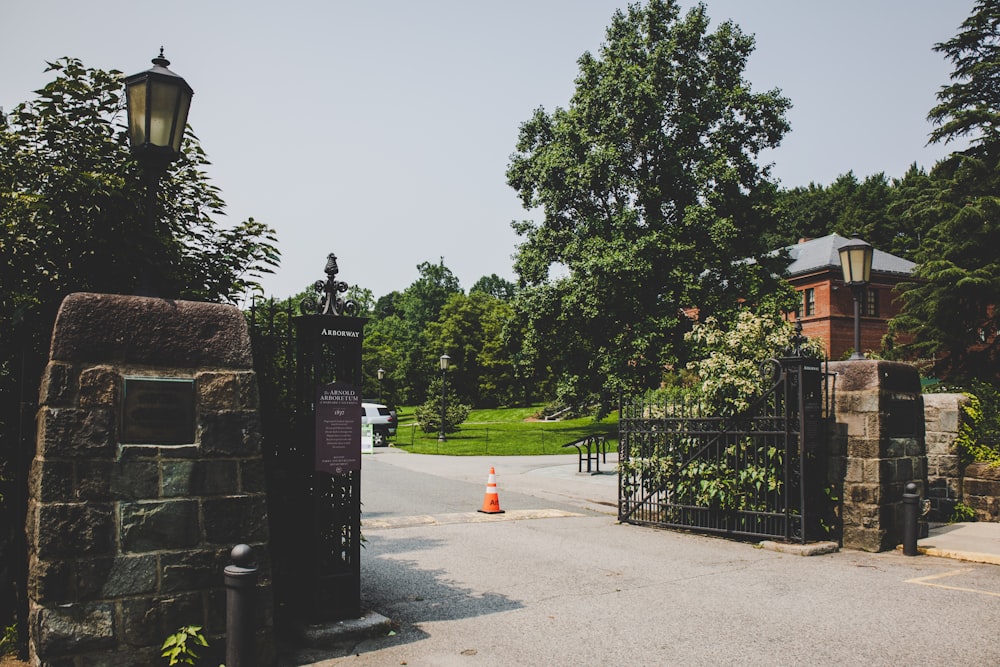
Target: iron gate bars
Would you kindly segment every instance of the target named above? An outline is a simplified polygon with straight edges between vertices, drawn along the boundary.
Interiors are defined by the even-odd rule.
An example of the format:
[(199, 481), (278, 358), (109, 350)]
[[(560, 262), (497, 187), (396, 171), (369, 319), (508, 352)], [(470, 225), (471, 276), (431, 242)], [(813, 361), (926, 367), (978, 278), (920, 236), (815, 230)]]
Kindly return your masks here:
[(692, 400), (652, 404), (641, 399), (622, 402), (620, 428), (619, 521), (747, 537), (758, 537), (805, 542), (807, 530), (807, 489), (804, 480), (805, 462), (821, 431), (814, 422), (822, 416), (813, 406), (819, 399), (819, 363), (799, 356), (769, 361), (771, 380), (766, 389), (742, 414), (730, 416), (706, 414), (702, 403)]

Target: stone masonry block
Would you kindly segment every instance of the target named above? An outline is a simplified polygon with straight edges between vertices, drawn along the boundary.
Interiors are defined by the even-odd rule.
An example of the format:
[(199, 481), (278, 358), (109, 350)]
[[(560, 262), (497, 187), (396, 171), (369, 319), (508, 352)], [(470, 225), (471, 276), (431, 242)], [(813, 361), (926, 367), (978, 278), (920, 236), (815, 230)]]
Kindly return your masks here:
[(849, 485), (845, 485), (845, 492), (852, 503), (858, 503), (875, 505), (881, 502), (882, 496), (882, 486), (878, 484), (853, 484)]
[(233, 411), (205, 414), (201, 415), (201, 446), (205, 456), (233, 456), (252, 457), (259, 456), (261, 449), (261, 428), (259, 414), (255, 411)]
[(112, 599), (130, 596), (155, 594), (158, 583), (158, 561), (156, 555), (142, 555), (138, 556), (121, 556), (81, 561), (77, 563), (77, 588), (81, 599)]
[(843, 536), (843, 544), (845, 548), (853, 549), (870, 552), (878, 552), (888, 550), (886, 531), (878, 528), (870, 528), (854, 526), (845, 526)]
[(29, 488), (32, 496), (44, 502), (67, 500), (74, 497), (75, 485), (75, 468), (72, 461), (57, 460), (50, 460), (36, 457), (32, 462), (29, 474)]
[(846, 470), (844, 478), (844, 482), (862, 482), (864, 479), (864, 460), (857, 458), (848, 458), (846, 462)]
[(868, 413), (846, 413), (838, 415), (837, 419), (847, 427), (848, 437), (848, 445), (850, 448), (850, 441), (854, 439), (862, 438), (866, 439), (870, 437), (868, 430)]
[(220, 553), (213, 551), (199, 550), (165, 554), (161, 555), (162, 579), (162, 592), (168, 594), (207, 589), (221, 585), (224, 569), (227, 564), (222, 558)]
[(86, 410), (67, 408), (41, 408), (39, 421), (38, 448), (41, 455), (47, 457), (61, 457), (72, 458), (89, 457), (94, 458), (101, 457), (110, 459), (114, 453), (114, 423), (112, 410)]
[(44, 503), (38, 506), (37, 534), (35, 540), (38, 557), (42, 559), (63, 558), (76, 558), (82, 556), (97, 556), (110, 554), (114, 547), (114, 516), (111, 504), (92, 503)]
[(208, 372), (198, 373), (195, 378), (199, 399), (199, 404), (202, 410), (211, 411), (226, 411), (248, 409), (257, 409), (259, 405), (258, 391), (255, 373), (248, 371), (234, 371), (225, 373), (219, 372)]
[(132, 458), (124, 458), (114, 463), (109, 475), (110, 491), (119, 500), (157, 499), (160, 489), (159, 466), (155, 459)]
[(205, 534), (207, 543), (229, 546), (241, 543), (264, 542), (267, 538), (267, 523), (266, 502), (263, 494), (204, 499), (203, 510), (205, 521)]
[(76, 462), (76, 486), (74, 500), (104, 502), (112, 500), (111, 486), (112, 472), (115, 466), (114, 462), (109, 460), (101, 460), (83, 459)]
[(159, 646), (166, 638), (180, 627), (187, 625), (204, 625), (205, 614), (201, 593), (190, 593), (174, 596), (145, 598), (145, 597), (127, 599), (120, 602), (124, 640), (131, 647)]
[(108, 366), (94, 366), (80, 372), (80, 396), (79, 403), (81, 408), (109, 408), (116, 411), (118, 403), (118, 398), (121, 394), (122, 377), (115, 369)]
[(76, 293), (66, 297), (62, 303), (53, 330), (51, 359), (61, 361), (75, 361), (137, 366), (150, 365), (179, 368), (225, 368), (252, 369), (248, 329), (244, 315), (235, 307), (216, 304), (108, 294)]
[(121, 376), (114, 368), (107, 366), (96, 366), (81, 371), (80, 378), (79, 405), (83, 408), (104, 408), (115, 409), (120, 394)]
[(68, 560), (47, 560), (32, 558), (29, 569), (28, 586), (29, 596), (34, 600), (46, 606), (54, 606), (58, 603), (65, 603), (75, 599), (74, 574), (72, 563)]
[(949, 454), (954, 443), (955, 438), (955, 434), (947, 434), (939, 432), (928, 432), (925, 436), (925, 441), (928, 454), (943, 455)]
[(880, 395), (877, 389), (872, 390), (848, 392), (839, 393), (837, 397), (839, 412), (856, 413), (877, 413), (880, 408)]
[(192, 499), (149, 502), (132, 502), (120, 504), (121, 523), (120, 538), (123, 551), (130, 553), (186, 549), (201, 543), (201, 533), (198, 512), (198, 503)]
[(40, 404), (51, 407), (75, 407), (76, 393), (76, 382), (74, 376), (74, 370), (72, 365), (58, 362), (49, 362), (42, 376), (39, 397)]
[(1000, 481), (1000, 466), (995, 466), (989, 463), (972, 463), (967, 466), (966, 471), (966, 477), (985, 480)]
[(853, 438), (849, 438), (848, 449), (848, 455), (855, 458), (868, 459), (879, 458), (881, 453), (881, 446), (877, 439), (863, 437)]
[(73, 604), (55, 608), (37, 607), (31, 611), (31, 622), (35, 625), (36, 635), (39, 639), (39, 655), (43, 660), (72, 652), (76, 653), (113, 646), (115, 640), (113, 607), (109, 604)]
[(212, 459), (200, 460), (166, 460), (162, 462), (162, 493), (164, 497), (222, 495), (232, 495), (238, 492), (238, 462), (234, 460)]

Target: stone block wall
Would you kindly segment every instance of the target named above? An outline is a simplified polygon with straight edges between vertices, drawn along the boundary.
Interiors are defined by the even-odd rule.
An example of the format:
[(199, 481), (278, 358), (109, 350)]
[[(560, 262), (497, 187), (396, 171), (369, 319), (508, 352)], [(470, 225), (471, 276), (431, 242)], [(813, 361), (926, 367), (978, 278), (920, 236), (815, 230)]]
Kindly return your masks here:
[(963, 394), (929, 394), (924, 397), (928, 463), (928, 496), (931, 501), (931, 520), (947, 521), (952, 518), (956, 503), (961, 502), (974, 510), (978, 521), (1000, 521), (1000, 469), (983, 463), (973, 463), (962, 469), (958, 456), (954, 451), (954, 444), (965, 416), (962, 409), (969, 399)]
[[(245, 322), (239, 310), (227, 306), (108, 295), (74, 294), (64, 301), (55, 327), (51, 354), (40, 392), (38, 449), (31, 468), (28, 518), (30, 651), (32, 664), (52, 667), (145, 666), (163, 663), (159, 649), (166, 637), (184, 625), (201, 625), (221, 662), (225, 628), (224, 568), (235, 543), (249, 543), (254, 549), (262, 574), (258, 592), (258, 653), (261, 666), (273, 662), (272, 609), (267, 552), (268, 532), (257, 391)], [(194, 381), (196, 441), (179, 445), (123, 444), (120, 439), (123, 386), (125, 377), (172, 377)]]
[(844, 547), (870, 551), (881, 551), (894, 548), (902, 539), (902, 494), (907, 483), (915, 481), (922, 490), (926, 478), (922, 399), (917, 369), (907, 364), (874, 360), (830, 362), (827, 370), (835, 373), (835, 411), (830, 463), (832, 474), (842, 479), (840, 513), (843, 528), (842, 539)]

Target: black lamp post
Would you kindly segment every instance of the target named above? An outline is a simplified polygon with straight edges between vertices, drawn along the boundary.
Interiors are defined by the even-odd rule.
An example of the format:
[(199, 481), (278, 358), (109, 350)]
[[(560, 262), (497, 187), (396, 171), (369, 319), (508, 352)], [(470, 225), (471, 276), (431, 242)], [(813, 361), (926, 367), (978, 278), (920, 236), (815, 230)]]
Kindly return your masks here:
[(443, 354), (439, 360), (440, 367), (442, 374), (441, 414), (440, 431), (438, 441), (442, 442), (446, 441), (445, 425), (446, 413), (446, 389), (447, 371), (450, 365), (450, 358), (447, 354)]
[(852, 239), (839, 248), (839, 253), (844, 283), (852, 289), (854, 304), (854, 352), (849, 360), (860, 360), (865, 358), (861, 352), (860, 307), (862, 296), (870, 280), (873, 254), (873, 249), (871, 245), (859, 239)]
[(383, 389), (382, 391), (383, 382), (386, 372), (382, 367), (377, 370), (377, 376), (379, 384), (379, 402), (384, 404), (383, 395)]
[(129, 134), (131, 149), (142, 169), (146, 187), (146, 202), (144, 214), (145, 258), (138, 293), (147, 296), (155, 296), (156, 288), (152, 274), (156, 261), (152, 255), (155, 249), (155, 209), (160, 179), (169, 165), (179, 154), (193, 91), (183, 78), (168, 69), (169, 61), (164, 59), (162, 47), (159, 56), (152, 60), (153, 68), (125, 78)]

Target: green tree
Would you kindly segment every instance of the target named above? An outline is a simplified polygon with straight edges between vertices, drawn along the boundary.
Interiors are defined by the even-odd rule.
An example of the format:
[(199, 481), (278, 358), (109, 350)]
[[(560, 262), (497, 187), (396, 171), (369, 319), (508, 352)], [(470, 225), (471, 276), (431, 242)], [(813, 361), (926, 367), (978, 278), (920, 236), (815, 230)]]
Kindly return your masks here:
[(417, 265), (419, 276), (403, 293), (398, 303), (398, 307), (406, 320), (420, 329), (438, 318), (442, 308), (452, 295), (462, 293), (458, 278), (445, 266), (442, 258), (437, 265), (425, 261)]
[(514, 299), (517, 289), (515, 284), (510, 281), (503, 278), (494, 273), (489, 276), (482, 276), (469, 290), (470, 295), (475, 292), (481, 292), (501, 300), (510, 301)]
[(394, 292), (375, 301), (372, 319), (367, 326), (364, 359), (366, 386), (373, 386), (370, 380), (381, 366), (387, 374), (382, 386), (388, 393), (386, 398), (389, 402), (411, 404), (422, 399), (426, 394), (429, 380), (437, 373), (439, 356), (445, 351), (431, 344), (426, 331), (428, 326), (439, 318), (442, 308), (453, 295), (462, 294), (459, 281), (441, 259), (437, 264), (422, 262), (416, 266), (420, 276), (402, 292)]
[(684, 308), (696, 307), (704, 314), (725, 314), (741, 300), (771, 289), (774, 267), (765, 259), (761, 233), (770, 226), (770, 205), (776, 192), (767, 167), (759, 164), (760, 151), (776, 146), (788, 128), (784, 115), (790, 103), (776, 90), (756, 94), (742, 75), (755, 41), (729, 21), (710, 32), (705, 6), (699, 4), (683, 16), (676, 0), (653, 0), (615, 13), (599, 55), (582, 54), (574, 94), (567, 108), (539, 109), (523, 125), (506, 176), (527, 209), (542, 209), (544, 221), (514, 223), (515, 230), (525, 238), (514, 263), (523, 289), (517, 301), (526, 334), (525, 348), (537, 369), (548, 368), (558, 377), (562, 394), (577, 402), (609, 402), (619, 387), (657, 385), (666, 367), (683, 356)]
[(933, 222), (914, 257), (918, 264), (914, 281), (902, 285), (903, 312), (892, 322), (892, 330), (908, 332), (913, 338), (898, 348), (904, 353), (936, 358), (936, 372), (953, 380), (996, 378), (1000, 373), (998, 356), (1000, 316), (1000, 258), (995, 249), (1000, 246), (1000, 5), (993, 0), (979, 0), (955, 37), (934, 47), (954, 65), (950, 84), (942, 87), (928, 117), (935, 125), (930, 141), (947, 143), (960, 139), (968, 140), (968, 149), (956, 151), (936, 165), (925, 190), (911, 194), (904, 205), (910, 216)]
[[(429, 383), (427, 401), (415, 408), (415, 417), (423, 432), (428, 433), (440, 433), (442, 429), (442, 379), (438, 376)], [(470, 406), (462, 402), (458, 395), (449, 385), (445, 391), (444, 418), (444, 433), (451, 433), (457, 432), (460, 426), (468, 417), (471, 410)]]
[(835, 233), (848, 238), (857, 237), (867, 241), (877, 248), (894, 254), (907, 255), (914, 249), (913, 236), (906, 221), (890, 212), (898, 198), (898, 189), (903, 181), (891, 181), (881, 172), (859, 181), (852, 171), (840, 176), (827, 187), (813, 183), (808, 186), (782, 190), (778, 195), (775, 209), (778, 222), (774, 230), (766, 235), (770, 247), (777, 248), (796, 243), (800, 238), (815, 238)]
[(431, 349), (445, 349), (456, 367), (449, 380), (457, 393), (477, 407), (494, 407), (513, 404), (518, 398), (513, 366), (504, 328), (513, 315), (513, 308), (509, 303), (481, 291), (473, 291), (467, 296), (460, 294), (453, 295), (445, 305), (437, 322), (428, 325), (427, 334)]

